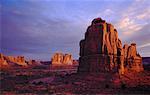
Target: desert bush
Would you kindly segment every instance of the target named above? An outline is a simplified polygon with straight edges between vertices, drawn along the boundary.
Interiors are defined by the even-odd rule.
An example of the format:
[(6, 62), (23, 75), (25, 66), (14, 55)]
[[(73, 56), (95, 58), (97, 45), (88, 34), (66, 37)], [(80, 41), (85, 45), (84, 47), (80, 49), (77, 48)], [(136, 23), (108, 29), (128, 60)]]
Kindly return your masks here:
[(109, 85), (107, 84), (106, 83), (105, 88), (109, 88)]
[(124, 89), (126, 88), (126, 85), (123, 81), (121, 84), (121, 88)]

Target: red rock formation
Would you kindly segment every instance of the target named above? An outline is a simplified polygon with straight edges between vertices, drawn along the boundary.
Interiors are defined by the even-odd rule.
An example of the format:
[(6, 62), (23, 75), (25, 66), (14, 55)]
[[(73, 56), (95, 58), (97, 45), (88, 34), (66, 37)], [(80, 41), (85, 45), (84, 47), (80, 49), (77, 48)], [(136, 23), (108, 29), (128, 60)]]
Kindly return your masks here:
[(28, 65), (36, 65), (37, 64), (36, 60), (29, 60), (28, 63)]
[(125, 48), (127, 48), (126, 53), (127, 55), (125, 57), (125, 67), (129, 67), (126, 69), (130, 69), (137, 72), (143, 71), (143, 65), (141, 64), (142, 62), (142, 57), (137, 53), (136, 49), (136, 45), (137, 44), (133, 43), (128, 47)]
[(56, 65), (61, 65), (63, 61), (63, 54), (61, 53), (55, 53), (52, 58), (51, 60), (53, 65), (55, 64)]
[(19, 56), (13, 57), (15, 56), (5, 56), (5, 60), (8, 62), (10, 62), (15, 63), (21, 66), (27, 66), (27, 63), (25, 61), (24, 56)]
[(51, 59), (53, 65), (72, 65), (73, 63), (72, 56), (73, 55), (69, 54), (55, 53)]
[(72, 65), (73, 64), (72, 55), (70, 54), (65, 54), (63, 60), (63, 64)]
[(23, 56), (16, 56), (18, 57), (10, 56), (5, 56), (2, 54), (0, 54), (0, 65), (3, 66), (8, 66), (10, 62), (11, 63), (14, 63), (21, 66), (27, 66), (27, 62), (26, 64), (25, 60)]
[[(101, 19), (101, 18), (97, 18), (93, 20), (91, 24), (88, 28), (85, 34), (85, 39), (81, 40), (80, 43), (80, 52), (79, 65), (78, 72), (102, 72), (113, 71), (117, 71), (121, 74), (124, 74), (125, 72), (125, 68), (128, 68), (128, 63), (131, 64), (129, 63), (133, 64), (136, 60), (136, 63), (138, 59), (138, 65), (141, 65), (137, 67), (133, 67), (132, 65), (132, 69), (136, 71), (138, 67), (138, 71), (140, 71), (142, 70), (141, 58), (138, 54), (137, 56), (136, 47), (136, 45), (134, 44), (130, 44), (132, 45), (128, 47), (126, 44), (123, 49), (122, 47), (122, 43), (118, 36), (117, 30), (115, 29), (113, 25), (110, 24), (105, 22), (106, 21)], [(126, 65), (127, 63), (127, 67)], [(140, 67), (141, 69), (139, 69)]]
[(4, 58), (3, 54), (0, 53), (0, 68), (3, 67), (9, 66), (8, 65), (8, 63), (7, 62)]

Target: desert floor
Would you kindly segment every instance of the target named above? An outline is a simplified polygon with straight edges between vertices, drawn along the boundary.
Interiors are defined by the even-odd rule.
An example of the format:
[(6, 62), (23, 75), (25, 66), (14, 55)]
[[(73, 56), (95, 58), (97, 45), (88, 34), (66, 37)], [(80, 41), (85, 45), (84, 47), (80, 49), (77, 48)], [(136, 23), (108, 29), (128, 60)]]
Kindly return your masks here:
[(144, 70), (146, 71), (137, 74), (133, 74), (129, 73), (123, 76), (119, 76), (118, 74), (102, 73), (93, 73), (81, 74), (77, 73), (77, 66), (35, 66), (33, 67), (24, 68), (20, 67), (10, 68), (6, 70), (2, 70), (0, 71), (1, 75), (0, 80), (0, 94), (65, 94), (63, 95), (70, 94), (150, 94), (150, 71), (148, 70)]

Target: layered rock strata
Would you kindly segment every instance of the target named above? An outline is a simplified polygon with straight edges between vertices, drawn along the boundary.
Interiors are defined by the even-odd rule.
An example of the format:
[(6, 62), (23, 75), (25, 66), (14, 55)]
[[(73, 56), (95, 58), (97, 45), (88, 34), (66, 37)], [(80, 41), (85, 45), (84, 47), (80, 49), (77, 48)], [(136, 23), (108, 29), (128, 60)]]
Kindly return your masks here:
[(70, 54), (69, 54), (56, 53), (52, 56), (51, 60), (52, 62), (52, 65), (72, 65), (73, 63), (72, 55)]
[(2, 54), (0, 54), (0, 65), (2, 66), (6, 66), (7, 65), (8, 67), (9, 63), (14, 63), (21, 66), (27, 66), (27, 62), (26, 64), (24, 56), (15, 56), (17, 57), (11, 56), (5, 56)]
[(87, 29), (86, 33), (85, 34), (85, 39), (81, 40), (80, 43), (80, 54), (79, 63), (78, 72), (110, 72), (108, 71), (119, 72), (120, 74), (124, 74), (126, 71), (131, 70), (139, 72), (143, 70), (142, 63), (142, 57), (137, 53), (136, 48), (136, 44), (134, 43), (132, 43), (129, 47), (126, 43), (123, 48), (122, 45), (122, 43), (120, 39), (118, 37), (118, 33), (114, 26), (108, 23), (100, 18), (97, 18), (93, 20), (91, 24)]
[(0, 67), (7, 66), (8, 66), (8, 64), (6, 60), (4, 59), (4, 55), (2, 54), (0, 54)]

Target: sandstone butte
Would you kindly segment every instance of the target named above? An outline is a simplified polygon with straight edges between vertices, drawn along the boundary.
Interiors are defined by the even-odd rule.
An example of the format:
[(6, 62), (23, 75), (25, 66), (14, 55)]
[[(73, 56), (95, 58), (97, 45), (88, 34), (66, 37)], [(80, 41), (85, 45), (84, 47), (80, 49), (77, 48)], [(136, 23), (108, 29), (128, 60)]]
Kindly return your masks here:
[(5, 56), (2, 54), (0, 54), (0, 68), (3, 67), (9, 67), (11, 63), (16, 64), (22, 66), (27, 66), (27, 62), (26, 64), (24, 56), (15, 56), (17, 57), (11, 56)]
[(54, 65), (72, 65), (73, 63), (72, 55), (70, 54), (56, 53), (52, 56), (51, 61), (53, 66)]
[(120, 74), (124, 74), (129, 71), (138, 72), (139, 72), (143, 71), (142, 58), (137, 52), (135, 43), (131, 43), (131, 45), (129, 45), (125, 44), (122, 48), (122, 43), (120, 39), (118, 37), (118, 33), (114, 26), (112, 24), (108, 23), (100, 18), (97, 18), (93, 20), (91, 24), (87, 29), (86, 34), (85, 32), (85, 37), (84, 39), (80, 41), (80, 52), (79, 63), (78, 72), (117, 72)]

